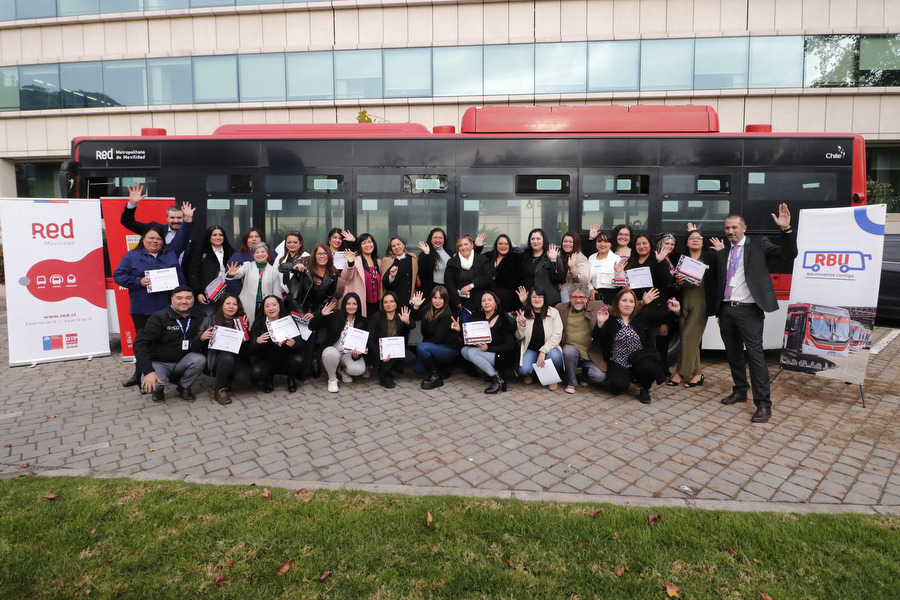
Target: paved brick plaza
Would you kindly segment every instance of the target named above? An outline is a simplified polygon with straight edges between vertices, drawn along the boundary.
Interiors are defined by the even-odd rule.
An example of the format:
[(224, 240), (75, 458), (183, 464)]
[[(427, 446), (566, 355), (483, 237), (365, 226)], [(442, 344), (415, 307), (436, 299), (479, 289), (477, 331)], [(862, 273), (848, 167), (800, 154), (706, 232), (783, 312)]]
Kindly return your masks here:
[[(483, 382), (457, 372), (440, 390), (422, 392), (414, 375), (400, 376), (396, 390), (383, 390), (374, 379), (341, 386), (341, 394), (327, 394), (325, 378), (304, 382), (293, 395), (277, 380), (275, 394), (236, 388), (232, 406), (220, 407), (211, 400), (211, 381), (205, 378), (193, 387), (199, 399), (191, 404), (174, 397), (159, 405), (118, 384), (130, 374), (132, 366), (121, 362), (116, 344), (111, 357), (9, 369), (5, 301), (0, 300), (0, 361), (3, 371), (0, 404), (0, 476), (21, 473), (81, 474), (242, 483), (251, 481), (288, 487), (339, 487), (420, 494), (457, 494), (745, 509), (900, 512), (900, 337), (870, 361), (865, 388), (867, 408), (861, 406), (858, 387), (784, 371), (773, 385), (774, 413), (769, 425), (750, 425), (753, 403), (726, 407), (717, 400), (730, 392), (730, 379), (722, 352), (704, 353), (706, 385), (693, 389), (654, 387), (652, 405), (640, 405), (633, 395), (612, 397), (601, 388), (580, 388), (574, 396), (512, 381), (508, 393), (483, 395)], [(777, 353), (769, 353), (770, 371), (776, 373)], [(878, 327), (875, 342), (891, 331)]]

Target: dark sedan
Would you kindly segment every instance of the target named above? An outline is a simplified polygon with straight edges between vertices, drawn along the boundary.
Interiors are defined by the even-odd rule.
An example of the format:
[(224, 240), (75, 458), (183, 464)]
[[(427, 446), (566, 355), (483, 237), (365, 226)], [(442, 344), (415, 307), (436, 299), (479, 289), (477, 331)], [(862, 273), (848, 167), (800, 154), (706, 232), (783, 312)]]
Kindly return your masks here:
[(876, 317), (878, 322), (896, 324), (900, 323), (900, 234), (886, 234), (884, 240), (884, 249), (882, 270)]

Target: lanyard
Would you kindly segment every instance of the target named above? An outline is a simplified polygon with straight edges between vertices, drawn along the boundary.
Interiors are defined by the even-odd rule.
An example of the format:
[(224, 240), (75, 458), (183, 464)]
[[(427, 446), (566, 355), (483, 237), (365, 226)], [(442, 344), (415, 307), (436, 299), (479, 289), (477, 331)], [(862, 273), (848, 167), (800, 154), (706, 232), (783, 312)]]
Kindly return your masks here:
[(181, 330), (183, 334), (183, 338), (187, 340), (187, 332), (190, 328), (191, 320), (192, 319), (188, 317), (186, 327), (182, 326), (181, 321), (177, 319), (176, 318), (176, 322)]

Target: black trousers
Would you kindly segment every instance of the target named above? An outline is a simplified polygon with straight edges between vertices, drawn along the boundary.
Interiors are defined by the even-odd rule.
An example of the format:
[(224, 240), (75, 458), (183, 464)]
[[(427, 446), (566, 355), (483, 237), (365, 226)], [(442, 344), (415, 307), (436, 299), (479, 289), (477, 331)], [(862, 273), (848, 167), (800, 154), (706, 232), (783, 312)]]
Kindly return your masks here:
[(638, 384), (643, 388), (649, 389), (653, 384), (657, 377), (659, 370), (658, 362), (652, 359), (643, 359), (633, 363), (631, 368), (626, 368), (612, 361), (608, 361), (607, 380), (610, 386), (610, 390), (614, 395), (618, 395), (627, 391), (633, 380), (637, 380)]
[[(763, 337), (764, 311), (754, 304), (733, 306), (725, 302), (722, 306), (719, 316), (720, 333), (724, 343), (726, 356), (730, 366), (733, 383), (733, 392), (737, 394), (746, 394), (752, 386), (753, 401), (758, 408), (771, 408), (769, 375), (763, 351)], [(747, 372), (749, 365), (750, 380), (748, 385)]]
[(262, 359), (252, 362), (250, 368), (250, 373), (251, 381), (255, 384), (263, 383), (271, 379), (274, 374), (283, 374), (291, 377), (298, 378), (302, 376), (305, 366), (303, 352), (292, 352), (290, 353), (282, 353), (277, 358)]

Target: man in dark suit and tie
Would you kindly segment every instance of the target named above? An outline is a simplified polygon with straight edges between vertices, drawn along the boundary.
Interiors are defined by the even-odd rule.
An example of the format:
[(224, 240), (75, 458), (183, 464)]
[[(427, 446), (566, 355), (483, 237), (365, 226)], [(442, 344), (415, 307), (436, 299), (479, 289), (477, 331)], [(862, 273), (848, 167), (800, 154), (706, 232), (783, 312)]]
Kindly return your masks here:
[[(754, 423), (765, 423), (771, 418), (770, 381), (763, 350), (763, 333), (764, 313), (778, 310), (778, 304), (771, 278), (768, 262), (779, 258), (792, 259), (798, 255), (796, 234), (790, 224), (791, 216), (786, 204), (782, 203), (777, 216), (772, 214), (774, 222), (782, 231), (782, 244), (778, 246), (765, 237), (752, 239), (745, 237), (746, 223), (740, 215), (731, 215), (725, 219), (725, 234), (730, 243), (720, 249), (717, 256), (719, 272), (726, 275), (720, 278), (717, 298), (721, 301), (717, 311), (720, 330), (734, 383), (731, 395), (721, 400), (723, 404), (730, 405), (746, 401), (748, 389), (752, 388), (754, 402), (757, 409), (751, 420)], [(747, 379), (747, 365), (749, 365), (750, 384)]]

